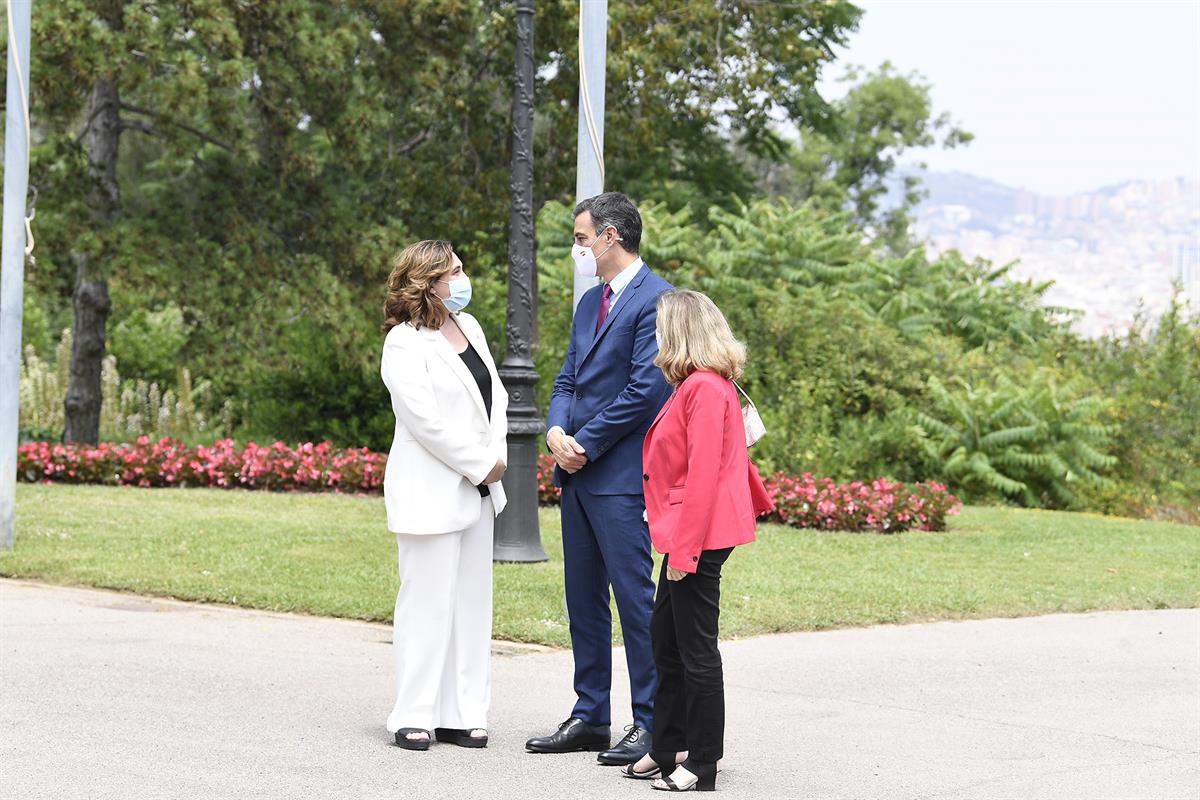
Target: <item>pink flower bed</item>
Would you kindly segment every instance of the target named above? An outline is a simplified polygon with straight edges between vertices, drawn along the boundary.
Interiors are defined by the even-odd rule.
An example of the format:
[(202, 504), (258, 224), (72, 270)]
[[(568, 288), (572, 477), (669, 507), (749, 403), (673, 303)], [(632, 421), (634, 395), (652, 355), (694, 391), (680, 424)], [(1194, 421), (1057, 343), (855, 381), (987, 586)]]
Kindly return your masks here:
[[(838, 484), (829, 479), (816, 479), (810, 474), (796, 477), (778, 473), (763, 480), (777, 510), (765, 519), (793, 527), (862, 532), (897, 533), (914, 528), (927, 531), (945, 531), (947, 517), (961, 511), (961, 502), (943, 485), (935, 482), (906, 484), (881, 478), (873, 481)], [(558, 504), (561, 491), (553, 486), (554, 461), (544, 454), (539, 460), (538, 480), (540, 502), (544, 505)]]
[(961, 503), (945, 486), (936, 482), (908, 484), (881, 478), (868, 482), (857, 481), (846, 484), (838, 484), (828, 478), (818, 479), (807, 473), (799, 477), (778, 473), (764, 481), (776, 505), (772, 517), (784, 524), (795, 527), (860, 532), (898, 533), (913, 528), (926, 531), (941, 531), (946, 529), (946, 518), (961, 511)]
[[(334, 449), (328, 442), (302, 444), (293, 448), (279, 441), (267, 446), (250, 443), (239, 450), (230, 439), (191, 448), (169, 438), (154, 442), (143, 436), (132, 444), (68, 445), (34, 442), (18, 446), (18, 478), (30, 482), (56, 482), (161, 487), (178, 486), (296, 491), (381, 492), (387, 455), (366, 449)], [(947, 517), (959, 512), (962, 504), (939, 482), (905, 484), (884, 479), (840, 484), (808, 474), (796, 477), (779, 473), (764, 480), (777, 509), (766, 519), (797, 528), (895, 533), (914, 528), (929, 531), (945, 530)], [(553, 486), (553, 460), (546, 454), (539, 458), (538, 478), (539, 501), (544, 505), (558, 505), (561, 491)]]
[(307, 491), (381, 492), (386, 455), (361, 449), (334, 449), (328, 442), (302, 444), (293, 449), (280, 441), (266, 447), (252, 442), (239, 450), (231, 440), (221, 440), (210, 446), (189, 447), (168, 438), (153, 442), (142, 436), (134, 444), (66, 445), (41, 442), (22, 444), (18, 449), (18, 478), (32, 482), (94, 483), (146, 487), (179, 486)]

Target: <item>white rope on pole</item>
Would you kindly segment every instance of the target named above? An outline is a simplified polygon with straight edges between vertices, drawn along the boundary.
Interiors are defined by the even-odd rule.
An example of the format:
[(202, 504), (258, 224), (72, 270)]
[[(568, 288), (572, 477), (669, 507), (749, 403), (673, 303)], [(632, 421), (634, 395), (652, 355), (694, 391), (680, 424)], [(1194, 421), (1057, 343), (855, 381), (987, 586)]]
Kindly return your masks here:
[[(29, 104), (24, 77), (21, 68), (20, 53), (13, 25), (12, 0), (6, 0), (6, 17), (8, 33), (8, 46), (13, 49), (15, 67), (20, 93), (26, 145), (26, 172), (28, 172), (30, 161), (31, 133), (31, 124)], [(25, 256), (31, 258), (35, 243), (31, 224), (36, 214), (36, 210), (25, 216), (24, 223), (26, 235), (26, 243), (24, 249)]]
[(584, 117), (589, 135), (589, 139), (599, 170), (602, 188), (605, 181), (605, 167), (603, 153), (599, 143), (599, 135), (594, 116), (592, 103), (587, 84), (584, 27), (583, 0), (580, 1), (579, 8), (578, 44), (579, 58), (579, 80), (580, 92), (583, 99)]

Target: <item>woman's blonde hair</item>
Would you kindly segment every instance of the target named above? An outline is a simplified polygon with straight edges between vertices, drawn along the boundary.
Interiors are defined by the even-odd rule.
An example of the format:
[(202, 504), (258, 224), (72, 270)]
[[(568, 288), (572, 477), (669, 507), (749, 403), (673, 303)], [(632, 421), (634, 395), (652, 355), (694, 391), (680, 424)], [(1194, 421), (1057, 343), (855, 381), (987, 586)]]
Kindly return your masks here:
[(710, 298), (699, 292), (688, 290), (671, 290), (660, 295), (657, 305), (657, 329), (660, 337), (659, 352), (654, 362), (662, 370), (667, 381), (676, 386), (696, 370), (709, 370), (733, 381), (741, 376), (746, 358), (746, 346), (734, 337), (726, 319)]
[(417, 328), (440, 328), (449, 313), (447, 307), (432, 295), (433, 284), (453, 271), (453, 246), (449, 241), (435, 240), (423, 240), (407, 246), (394, 258), (393, 267), (388, 279), (387, 296), (384, 306), (385, 321), (380, 328), (384, 334), (397, 325), (410, 322)]

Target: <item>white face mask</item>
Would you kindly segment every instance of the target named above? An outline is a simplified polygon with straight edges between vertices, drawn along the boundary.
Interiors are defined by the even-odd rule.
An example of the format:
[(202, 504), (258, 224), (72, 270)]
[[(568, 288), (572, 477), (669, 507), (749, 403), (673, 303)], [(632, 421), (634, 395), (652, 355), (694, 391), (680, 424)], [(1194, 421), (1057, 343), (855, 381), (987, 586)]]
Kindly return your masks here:
[[(577, 244), (572, 248), (572, 257), (574, 261), (577, 274), (582, 277), (589, 278), (597, 277), (597, 259), (605, 254), (613, 245), (609, 246), (599, 257), (594, 254), (593, 249), (595, 241), (592, 245), (588, 246)], [(620, 236), (615, 241), (621, 241)]]
[(458, 312), (463, 310), (470, 302), (472, 295), (472, 288), (469, 278), (464, 275), (452, 280), (439, 282), (447, 284), (450, 288), (450, 296), (446, 298), (438, 297), (450, 311)]

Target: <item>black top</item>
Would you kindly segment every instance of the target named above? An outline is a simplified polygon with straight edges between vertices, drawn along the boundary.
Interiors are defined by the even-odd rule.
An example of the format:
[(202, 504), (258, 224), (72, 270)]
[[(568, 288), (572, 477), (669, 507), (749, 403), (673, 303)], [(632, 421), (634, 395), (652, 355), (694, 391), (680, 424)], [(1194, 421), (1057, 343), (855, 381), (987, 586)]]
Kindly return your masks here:
[(459, 354), (474, 379), (480, 391), (489, 421), (491, 416), (492, 394), (491, 376), (484, 362), (472, 345), (468, 344), (467, 348)]
[[(459, 354), (475, 381), (482, 396), (487, 416), (491, 419), (492, 399), (492, 389), (490, 373), (482, 359), (475, 349), (468, 343), (467, 348)], [(478, 487), (481, 497), (486, 497), (490, 495), (490, 491), (485, 484)]]

